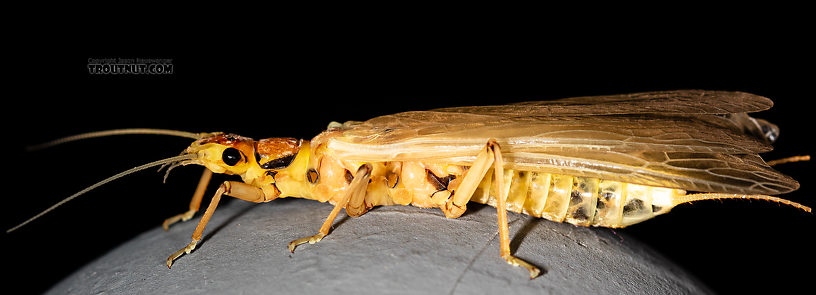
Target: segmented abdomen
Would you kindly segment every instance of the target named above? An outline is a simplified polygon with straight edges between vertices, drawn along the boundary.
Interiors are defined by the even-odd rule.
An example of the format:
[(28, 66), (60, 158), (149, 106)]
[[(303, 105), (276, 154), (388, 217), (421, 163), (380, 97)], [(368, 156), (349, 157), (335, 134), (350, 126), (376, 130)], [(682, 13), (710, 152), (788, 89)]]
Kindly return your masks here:
[[(686, 194), (684, 190), (638, 185), (594, 178), (536, 172), (505, 170), (504, 177), (505, 189), (509, 190), (507, 201), (507, 207), (509, 211), (526, 214), (559, 222), (566, 222), (583, 226), (624, 227), (667, 212), (674, 206), (673, 198)], [(492, 176), (487, 175), (481, 183), (470, 201), (495, 206), (496, 202)]]

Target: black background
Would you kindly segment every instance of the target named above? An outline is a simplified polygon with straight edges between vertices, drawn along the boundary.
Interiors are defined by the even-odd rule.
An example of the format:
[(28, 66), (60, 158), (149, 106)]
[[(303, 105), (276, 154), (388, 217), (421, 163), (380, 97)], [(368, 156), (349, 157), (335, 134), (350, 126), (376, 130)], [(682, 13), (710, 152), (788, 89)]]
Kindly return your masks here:
[[(76, 31), (55, 26), (22, 37), (9, 59), (9, 90), (4, 103), (4, 153), (6, 157), (2, 227), (7, 229), (67, 196), (113, 174), (150, 161), (177, 155), (189, 143), (186, 139), (151, 136), (114, 137), (76, 142), (38, 152), (26, 152), (23, 146), (77, 133), (118, 128), (143, 127), (196, 131), (228, 131), (251, 137), (313, 137), (331, 121), (361, 120), (395, 112), (451, 106), (495, 104), (566, 97), (677, 89), (739, 90), (771, 97), (776, 107), (759, 115), (779, 125), (782, 132), (775, 151), (765, 155), (766, 160), (813, 152), (810, 136), (813, 132), (811, 104), (815, 48), (797, 29), (799, 24), (769, 29), (748, 17), (718, 28), (680, 26), (644, 32), (649, 23), (614, 29), (601, 24), (585, 29), (573, 28), (571, 23), (539, 24), (534, 21), (498, 27), (491, 25), (464, 30), (462, 24), (451, 24), (445, 28), (404, 26), (392, 29), (368, 22), (340, 28), (333, 24), (311, 27), (301, 22), (278, 26), (262, 23), (238, 23), (223, 29), (220, 23), (203, 27), (189, 24), (178, 30), (104, 30), (99, 23)], [(680, 206), (667, 215), (618, 231), (645, 243), (690, 272), (717, 292), (803, 289), (813, 276), (812, 237), (816, 216), (772, 203), (756, 201), (712, 201)], [(16, 232), (1, 237), (8, 283), (36, 294), (98, 256), (185, 209), (201, 169), (186, 167), (175, 170), (166, 184), (161, 184), (162, 174), (145, 171), (104, 186), (64, 206)], [(89, 75), (87, 69), (87, 58), (173, 58), (173, 75)], [(799, 180), (803, 188), (784, 197), (813, 207), (813, 161), (785, 165), (777, 168)]]

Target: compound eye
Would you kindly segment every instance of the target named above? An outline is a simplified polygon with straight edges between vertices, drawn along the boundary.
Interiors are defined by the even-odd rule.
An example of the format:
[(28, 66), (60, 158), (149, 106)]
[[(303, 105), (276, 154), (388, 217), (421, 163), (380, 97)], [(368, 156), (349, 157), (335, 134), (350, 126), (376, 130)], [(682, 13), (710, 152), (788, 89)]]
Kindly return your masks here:
[(225, 164), (229, 166), (233, 166), (237, 164), (242, 158), (241, 153), (240, 151), (234, 148), (230, 147), (230, 148), (225, 149), (222, 155), (222, 160)]

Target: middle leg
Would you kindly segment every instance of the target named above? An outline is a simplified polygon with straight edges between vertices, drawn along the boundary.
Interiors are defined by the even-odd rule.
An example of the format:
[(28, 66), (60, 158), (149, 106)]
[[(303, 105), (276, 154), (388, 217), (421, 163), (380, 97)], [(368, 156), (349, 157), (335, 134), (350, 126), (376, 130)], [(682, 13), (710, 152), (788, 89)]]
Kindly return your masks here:
[(364, 199), (369, 180), (371, 176), (372, 166), (368, 164), (364, 164), (358, 168), (351, 183), (346, 189), (342, 198), (341, 201), (337, 202), (316, 235), (302, 238), (291, 241), (287, 246), (292, 254), (297, 246), (306, 243), (313, 244), (319, 241), (328, 234), (331, 227), (337, 215), (341, 209), (346, 208), (350, 200), (355, 199), (363, 200)]

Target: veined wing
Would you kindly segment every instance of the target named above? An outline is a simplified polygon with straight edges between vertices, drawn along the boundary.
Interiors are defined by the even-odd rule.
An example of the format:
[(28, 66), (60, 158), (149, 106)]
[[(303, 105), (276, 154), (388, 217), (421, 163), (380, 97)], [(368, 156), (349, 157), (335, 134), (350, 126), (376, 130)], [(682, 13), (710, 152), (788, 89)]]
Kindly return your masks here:
[[(429, 161), (468, 165), (489, 139), (494, 137), (501, 145), (508, 168), (548, 172), (601, 178), (641, 184), (714, 192), (777, 194), (797, 189), (798, 183), (768, 167), (756, 154), (771, 149), (770, 145), (743, 133), (742, 128), (724, 116), (708, 114), (729, 111), (754, 111), (772, 105), (766, 98), (738, 93), (727, 96), (736, 106), (713, 102), (714, 107), (706, 106), (709, 102), (699, 101), (704, 95), (687, 95), (696, 92), (680, 91), (661, 99), (677, 100), (677, 93), (683, 93), (684, 109), (675, 106), (673, 111), (639, 111), (631, 107), (644, 101), (657, 99), (657, 94), (578, 98), (563, 100), (574, 106), (579, 102), (596, 102), (586, 108), (599, 110), (606, 106), (627, 106), (633, 114), (593, 114), (544, 116), (538, 111), (520, 112), (517, 106), (554, 105), (549, 102), (520, 104), (507, 106), (451, 108), (430, 111), (408, 112), (378, 117), (365, 122), (348, 122), (338, 129), (342, 134), (329, 139), (328, 147), (340, 159), (367, 161)], [(697, 102), (686, 97), (698, 97)], [(746, 98), (737, 101), (734, 97)]]
[[(515, 117), (501, 118), (490, 116), (463, 114), (453, 114), (453, 119), (445, 113), (427, 111), (394, 114), (402, 120), (390, 120), (388, 124), (379, 124), (375, 121), (347, 124), (342, 128), (343, 136), (335, 139), (334, 148), (353, 153), (355, 148), (362, 148), (374, 160), (420, 160), (435, 157), (455, 156), (440, 148), (451, 147), (450, 153), (459, 154), (466, 152), (459, 149), (471, 146), (476, 153), (488, 139), (495, 138), (509, 152), (585, 151), (619, 151), (624, 152), (646, 150), (721, 153), (754, 153), (770, 151), (772, 147), (734, 127), (728, 118), (702, 115), (690, 116), (623, 115), (554, 117), (546, 116)], [(343, 144), (356, 145), (347, 147)]]
[(512, 169), (542, 171), (551, 173), (590, 177), (654, 186), (676, 188), (692, 191), (751, 194), (765, 194), (772, 195), (785, 193), (798, 189), (799, 185), (797, 181), (771, 168), (757, 154), (728, 154), (672, 152), (644, 152), (623, 152), (538, 153), (512, 153), (505, 156), (506, 161)]
[[(773, 104), (771, 100), (764, 97), (742, 92), (709, 91), (697, 90), (679, 90), (604, 96), (568, 98), (559, 100), (526, 102), (507, 105), (458, 107), (444, 108), (427, 111), (412, 111), (377, 117), (364, 122), (347, 122), (344, 127), (346, 136), (357, 137), (357, 143), (367, 139), (373, 144), (381, 144), (403, 140), (409, 137), (447, 133), (451, 131), (469, 130), (489, 124), (496, 124), (508, 119), (521, 118), (544, 118), (559, 117), (548, 121), (565, 120), (577, 121), (568, 117), (580, 117), (587, 121), (586, 117), (626, 115), (648, 115), (672, 118), (676, 121), (685, 119), (681, 117), (693, 117), (700, 121), (708, 121), (720, 127), (734, 128), (741, 134), (745, 130), (755, 130), (757, 126), (746, 126), (751, 123), (743, 113), (760, 111), (770, 108)], [(743, 114), (736, 117), (732, 114)], [(731, 119), (723, 120), (723, 116)]]
[(575, 97), (548, 101), (531, 101), (506, 105), (488, 106), (470, 106), (435, 109), (434, 111), (462, 113), (470, 113), (486, 115), (496, 115), (505, 117), (542, 115), (546, 116), (607, 115), (633, 114), (722, 114), (758, 112), (772, 107), (773, 103), (770, 99), (749, 93), (741, 92), (694, 90), (674, 90), (602, 96)]

